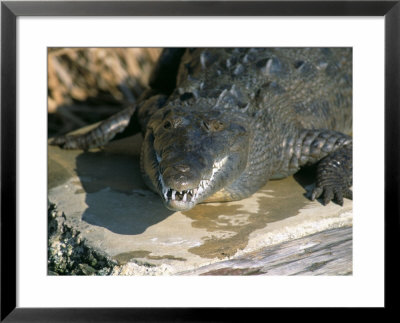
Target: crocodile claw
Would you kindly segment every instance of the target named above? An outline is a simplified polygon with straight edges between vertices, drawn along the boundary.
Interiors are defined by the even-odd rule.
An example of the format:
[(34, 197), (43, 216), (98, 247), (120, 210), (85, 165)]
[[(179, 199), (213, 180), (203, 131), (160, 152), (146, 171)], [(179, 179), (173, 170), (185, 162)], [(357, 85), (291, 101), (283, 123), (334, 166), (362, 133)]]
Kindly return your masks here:
[(58, 146), (62, 148), (64, 148), (64, 144), (65, 145), (67, 140), (66, 137), (67, 136), (57, 136), (59, 137), (55, 137), (51, 139), (50, 138), (49, 144), (52, 145)]
[(315, 200), (321, 198), (324, 205), (328, 204), (331, 200), (342, 206), (344, 198), (352, 199), (352, 192), (350, 188), (352, 185), (352, 151), (351, 147), (343, 147), (343, 148), (324, 158), (319, 164), (317, 170), (317, 177), (316, 184), (310, 195), (311, 200)]
[(343, 188), (332, 185), (326, 185), (322, 187), (318, 186), (317, 186), (312, 190), (310, 198), (314, 201), (315, 200), (319, 198), (322, 198), (322, 204), (327, 205), (330, 201), (334, 201), (341, 206), (343, 206), (343, 199), (345, 198), (352, 199), (352, 192), (349, 188), (343, 189), (341, 189)]
[(86, 148), (84, 144), (84, 136), (82, 135), (65, 135), (63, 136), (59, 136), (52, 139), (48, 144), (58, 146), (64, 149), (84, 149)]

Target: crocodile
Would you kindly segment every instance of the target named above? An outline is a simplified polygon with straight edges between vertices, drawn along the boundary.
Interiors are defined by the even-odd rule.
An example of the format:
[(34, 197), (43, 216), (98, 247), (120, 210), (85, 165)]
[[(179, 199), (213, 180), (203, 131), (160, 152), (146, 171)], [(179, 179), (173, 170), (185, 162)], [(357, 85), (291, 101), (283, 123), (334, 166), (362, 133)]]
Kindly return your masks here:
[(138, 124), (144, 136), (141, 153), (141, 169), (144, 181), (150, 189), (159, 194), (165, 206), (171, 210), (188, 210), (200, 203), (231, 201), (248, 198), (270, 180), (284, 178), (295, 173), (305, 166), (316, 165), (316, 176), (315, 185), (308, 195), (311, 200), (320, 199), (323, 204), (333, 201), (342, 206), (344, 198), (352, 199), (352, 48), (196, 48), (192, 49), (170, 48), (163, 51), (150, 79), (149, 88), (135, 104), (104, 121), (95, 129), (85, 134), (75, 136), (69, 135), (54, 138), (51, 143), (66, 148), (87, 149), (103, 145), (113, 138), (132, 132), (133, 124)]

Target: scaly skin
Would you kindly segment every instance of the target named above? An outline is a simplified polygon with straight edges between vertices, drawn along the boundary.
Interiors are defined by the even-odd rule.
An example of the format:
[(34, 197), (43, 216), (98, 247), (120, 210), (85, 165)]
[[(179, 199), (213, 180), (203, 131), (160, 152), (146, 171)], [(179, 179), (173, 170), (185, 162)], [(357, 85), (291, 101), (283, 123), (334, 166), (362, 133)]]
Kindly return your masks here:
[[(333, 200), (342, 205), (344, 197), (351, 198), (352, 168), (352, 140), (349, 135), (352, 130), (352, 49), (338, 48), (286, 48), (220, 49), (189, 49), (181, 56), (183, 50), (179, 52), (177, 79), (174, 90), (147, 96), (137, 107), (137, 113), (144, 135), (141, 159), (141, 166), (144, 180), (151, 189), (159, 193), (166, 207), (173, 210), (187, 210), (202, 202), (238, 200), (250, 196), (270, 179), (286, 177), (296, 172), (303, 166), (319, 163), (316, 186), (311, 194), (312, 199), (322, 197), (325, 204)], [(165, 58), (171, 56), (171, 52), (166, 51)], [(82, 148), (92, 145), (79, 143)], [(118, 125), (125, 124), (120, 117)], [(159, 65), (155, 70), (163, 70)], [(64, 144), (59, 139), (56, 144)], [(105, 123), (113, 124), (111, 119)]]

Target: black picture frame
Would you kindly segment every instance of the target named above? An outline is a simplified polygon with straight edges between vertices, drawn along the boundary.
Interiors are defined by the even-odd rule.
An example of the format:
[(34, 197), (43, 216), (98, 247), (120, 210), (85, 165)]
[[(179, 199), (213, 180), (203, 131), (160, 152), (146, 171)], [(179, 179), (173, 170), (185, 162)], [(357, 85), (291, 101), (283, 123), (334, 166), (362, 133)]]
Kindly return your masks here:
[[(82, 308), (78, 309), (66, 308), (17, 308), (16, 255), (16, 175), (16, 132), (16, 19), (20, 16), (384, 16), (385, 20), (385, 181), (385, 309), (396, 307), (394, 296), (390, 296), (389, 287), (398, 285), (398, 273), (393, 273), (398, 266), (391, 264), (398, 253), (396, 244), (391, 240), (399, 231), (399, 159), (400, 155), (399, 142), (400, 74), (400, 0), (395, 1), (127, 1), (96, 1), (68, 2), (47, 1), (43, 2), (5, 1), (1, 3), (1, 295), (1, 321), (8, 322), (119, 322), (134, 321), (175, 322), (198, 321), (235, 321), (238, 317), (235, 309), (194, 309), (174, 308), (170, 309), (138, 308)], [(372, 168), (370, 176), (375, 176)], [(374, 147), (370, 147), (373, 155)]]

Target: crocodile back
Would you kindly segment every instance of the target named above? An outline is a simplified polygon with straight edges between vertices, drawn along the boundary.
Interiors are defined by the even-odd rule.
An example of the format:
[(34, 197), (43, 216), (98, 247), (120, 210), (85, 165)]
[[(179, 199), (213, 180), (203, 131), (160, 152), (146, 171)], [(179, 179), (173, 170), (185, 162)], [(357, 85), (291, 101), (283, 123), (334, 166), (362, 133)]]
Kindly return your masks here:
[[(194, 94), (197, 103), (221, 109), (230, 109), (245, 113), (262, 123), (268, 128), (272, 122), (285, 120), (299, 128), (335, 130), (350, 134), (352, 130), (352, 48), (212, 48), (210, 49), (188, 49), (182, 58), (177, 78), (177, 88), (172, 100), (188, 93)], [(187, 108), (194, 108), (189, 103)]]

